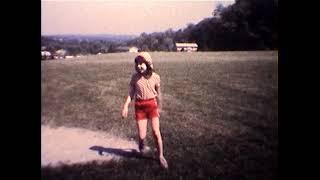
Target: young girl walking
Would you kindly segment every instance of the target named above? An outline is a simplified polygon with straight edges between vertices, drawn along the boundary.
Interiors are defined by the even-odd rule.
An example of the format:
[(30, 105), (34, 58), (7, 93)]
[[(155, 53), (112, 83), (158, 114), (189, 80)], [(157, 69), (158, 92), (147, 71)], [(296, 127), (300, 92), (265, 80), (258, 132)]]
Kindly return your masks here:
[(129, 94), (127, 97), (122, 110), (122, 117), (125, 118), (128, 116), (128, 106), (133, 99), (135, 102), (135, 117), (137, 125), (139, 137), (139, 149), (141, 153), (145, 153), (147, 151), (147, 147), (145, 144), (145, 140), (147, 132), (147, 124), (150, 119), (152, 126), (152, 130), (155, 142), (156, 142), (159, 161), (161, 166), (167, 169), (168, 167), (168, 163), (164, 157), (163, 146), (162, 138), (160, 130), (160, 125), (159, 120), (161, 108), (160, 76), (156, 73), (154, 71), (152, 59), (149, 53), (145, 52), (140, 52), (134, 60), (136, 73), (133, 74), (129, 85)]

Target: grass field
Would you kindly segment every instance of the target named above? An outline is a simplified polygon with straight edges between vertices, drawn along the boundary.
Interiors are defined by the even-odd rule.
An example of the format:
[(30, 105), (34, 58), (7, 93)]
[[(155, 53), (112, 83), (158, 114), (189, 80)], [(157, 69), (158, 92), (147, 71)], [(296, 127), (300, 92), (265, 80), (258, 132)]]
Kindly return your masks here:
[[(164, 141), (165, 154), (170, 166), (169, 171), (159, 171), (159, 165), (153, 161), (147, 159), (125, 158), (120, 162), (107, 162), (100, 164), (93, 162), (85, 164), (66, 165), (54, 168), (46, 167), (41, 170), (43, 179), (236, 179), (269, 180), (278, 178), (278, 51), (259, 51), (257, 52), (199, 52), (195, 53), (159, 52), (151, 53), (156, 71), (161, 77), (161, 82), (163, 97), (163, 112), (160, 117), (162, 134)], [(126, 139), (137, 138), (136, 127), (133, 114), (133, 108), (131, 104), (128, 119), (121, 119), (120, 112), (128, 91), (128, 85), (131, 75), (134, 71), (133, 59), (136, 54), (130, 53), (116, 53), (104, 55), (84, 57), (80, 59), (41, 61), (42, 111), (42, 119), (40, 123), (54, 127), (64, 126), (69, 127), (79, 127), (94, 130), (104, 131)], [(150, 130), (148, 139), (149, 145), (154, 146)]]

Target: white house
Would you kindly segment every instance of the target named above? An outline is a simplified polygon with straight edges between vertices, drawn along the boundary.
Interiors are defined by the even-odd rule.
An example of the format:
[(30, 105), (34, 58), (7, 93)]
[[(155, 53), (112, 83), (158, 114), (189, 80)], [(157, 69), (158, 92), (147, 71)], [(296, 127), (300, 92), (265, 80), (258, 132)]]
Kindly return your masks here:
[(42, 59), (50, 59), (52, 55), (49, 51), (41, 51), (41, 55)]
[(138, 48), (133, 46), (132, 47), (124, 46), (120, 46), (116, 48), (115, 47), (115, 52), (124, 52), (137, 53), (138, 52)]
[(66, 50), (62, 49), (60, 49), (56, 51), (54, 55), (54, 58), (57, 59), (61, 59), (65, 58), (66, 54)]
[(64, 57), (67, 59), (71, 59), (75, 57), (73, 56), (71, 56), (69, 55)]
[(48, 51), (41, 51), (41, 56), (51, 56), (51, 53)]
[(197, 51), (198, 45), (195, 43), (175, 43), (177, 50), (178, 51), (194, 52)]
[(136, 47), (130, 47), (129, 50), (129, 52), (136, 53), (138, 52), (138, 48)]

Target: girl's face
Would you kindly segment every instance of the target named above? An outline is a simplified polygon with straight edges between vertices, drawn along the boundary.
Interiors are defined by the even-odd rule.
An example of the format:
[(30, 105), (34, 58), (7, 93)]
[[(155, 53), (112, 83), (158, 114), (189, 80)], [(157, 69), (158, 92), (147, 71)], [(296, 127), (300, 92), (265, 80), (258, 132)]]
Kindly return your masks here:
[(142, 74), (146, 72), (147, 71), (147, 67), (146, 63), (142, 60), (137, 60), (135, 64), (136, 70), (137, 72)]

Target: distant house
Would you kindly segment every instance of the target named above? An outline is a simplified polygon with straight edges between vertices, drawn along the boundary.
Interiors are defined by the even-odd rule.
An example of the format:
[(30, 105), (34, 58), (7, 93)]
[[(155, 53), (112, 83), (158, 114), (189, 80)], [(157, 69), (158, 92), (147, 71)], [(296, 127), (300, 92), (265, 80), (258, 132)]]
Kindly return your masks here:
[(198, 45), (195, 43), (175, 43), (177, 50), (177, 51), (181, 52), (184, 51), (189, 52), (193, 52), (197, 51)]
[(65, 56), (66, 59), (70, 59), (74, 58), (74, 56)]
[(136, 47), (132, 46), (132, 47), (125, 46), (122, 46), (115, 48), (115, 52), (126, 52), (137, 53), (139, 49)]
[(44, 60), (48, 59), (52, 59), (52, 54), (48, 51), (41, 51), (41, 59)]
[(133, 46), (134, 47), (130, 47), (129, 50), (129, 52), (136, 53), (137, 53), (139, 49), (138, 48)]
[(62, 49), (58, 50), (54, 53), (54, 58), (57, 59), (62, 59), (66, 57), (66, 50)]

